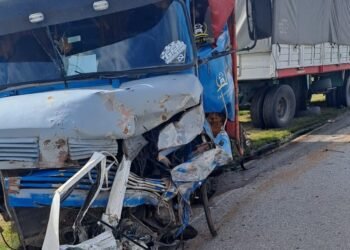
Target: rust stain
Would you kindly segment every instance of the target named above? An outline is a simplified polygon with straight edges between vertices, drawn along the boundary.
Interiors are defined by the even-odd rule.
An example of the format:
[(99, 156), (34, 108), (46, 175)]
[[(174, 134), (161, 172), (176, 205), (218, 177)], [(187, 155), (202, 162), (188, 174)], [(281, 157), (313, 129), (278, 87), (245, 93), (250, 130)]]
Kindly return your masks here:
[(123, 128), (123, 132), (124, 134), (128, 134), (130, 133), (129, 126), (130, 118), (134, 117), (133, 116), (133, 113), (131, 109), (129, 109), (122, 104), (120, 104), (119, 106), (118, 104), (118, 109), (121, 114), (122, 118), (122, 119), (117, 125), (118, 127)]
[(48, 146), (50, 144), (51, 140), (47, 139), (49, 140), (46, 140), (43, 142), (44, 146)]
[(103, 100), (105, 106), (107, 110), (111, 112), (114, 111), (115, 111), (116, 104), (115, 97), (113, 93), (101, 93), (101, 96)]
[(108, 111), (112, 111), (110, 112), (114, 111), (114, 108), (115, 104), (113, 100), (108, 98), (108, 99), (105, 100), (105, 105)]
[(68, 152), (64, 151), (60, 151), (58, 155), (58, 163), (63, 163), (67, 161), (69, 157), (67, 156), (69, 156)]
[(163, 108), (164, 108), (165, 103), (170, 100), (170, 95), (167, 95), (163, 97), (164, 98), (160, 100), (159, 103), (160, 107)]
[(19, 178), (15, 177), (10, 177), (8, 178), (9, 182), (9, 187), (8, 192), (12, 194), (19, 193), (19, 188), (20, 182)]
[(126, 126), (123, 131), (124, 134), (128, 134), (129, 132), (129, 130), (127, 126)]
[(66, 141), (64, 139), (60, 139), (55, 142), (57, 149), (61, 149), (62, 147), (66, 146)]
[(210, 124), (214, 137), (215, 137), (220, 133), (222, 128), (224, 124), (224, 118), (221, 114), (215, 113), (209, 113), (207, 116), (208, 123)]
[(126, 107), (125, 106), (124, 104), (120, 104), (119, 106), (118, 104), (118, 109), (120, 113), (121, 113), (123, 117), (130, 117), (132, 115), (132, 111)]

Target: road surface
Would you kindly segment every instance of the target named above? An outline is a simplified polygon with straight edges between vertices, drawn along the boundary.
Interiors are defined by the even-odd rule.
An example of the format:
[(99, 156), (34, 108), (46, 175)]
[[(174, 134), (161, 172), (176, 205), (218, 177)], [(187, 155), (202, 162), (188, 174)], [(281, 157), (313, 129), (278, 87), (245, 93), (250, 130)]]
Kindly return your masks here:
[(229, 173), (220, 179), (222, 194), (213, 198), (211, 202), (213, 216), (218, 230), (218, 236), (213, 239), (209, 234), (202, 211), (197, 209), (193, 223), (200, 233), (195, 239), (186, 244), (186, 249), (238, 249), (242, 250), (267, 249), (350, 249), (350, 113), (308, 135), (298, 138), (288, 145), (261, 159), (248, 163), (248, 171), (237, 173)]

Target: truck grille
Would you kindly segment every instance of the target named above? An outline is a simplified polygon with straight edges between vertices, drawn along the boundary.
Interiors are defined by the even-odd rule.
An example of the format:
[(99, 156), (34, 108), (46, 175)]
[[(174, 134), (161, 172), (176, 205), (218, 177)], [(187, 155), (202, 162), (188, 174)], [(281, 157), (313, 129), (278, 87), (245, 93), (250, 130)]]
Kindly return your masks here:
[(30, 161), (34, 162), (39, 160), (39, 152), (38, 139), (36, 138), (0, 138), (0, 161)]
[(90, 158), (93, 154), (94, 152), (98, 152), (105, 151), (115, 155), (118, 153), (118, 144), (116, 140), (87, 140), (69, 139), (69, 149), (70, 159), (73, 160), (79, 160), (86, 159)]

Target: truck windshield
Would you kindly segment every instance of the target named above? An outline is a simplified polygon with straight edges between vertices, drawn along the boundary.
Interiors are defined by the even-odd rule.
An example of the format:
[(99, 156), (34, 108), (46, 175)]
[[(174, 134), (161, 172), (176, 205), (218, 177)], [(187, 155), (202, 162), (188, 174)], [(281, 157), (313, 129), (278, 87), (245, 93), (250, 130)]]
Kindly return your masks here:
[(146, 70), (157, 72), (158, 68), (183, 66), (193, 64), (193, 51), (191, 35), (186, 18), (185, 11), (182, 4), (175, 0), (165, 0), (159, 2), (134, 9), (72, 22), (63, 23), (28, 31), (11, 34), (0, 37), (0, 88), (20, 84), (55, 81), (72, 78), (76, 79), (83, 75), (125, 72), (131, 72), (135, 70)]

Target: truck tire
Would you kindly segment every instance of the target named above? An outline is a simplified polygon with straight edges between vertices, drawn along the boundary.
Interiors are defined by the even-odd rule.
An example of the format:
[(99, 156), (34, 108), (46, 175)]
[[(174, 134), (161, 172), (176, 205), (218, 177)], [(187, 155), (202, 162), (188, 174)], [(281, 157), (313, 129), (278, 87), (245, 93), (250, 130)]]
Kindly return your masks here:
[(265, 127), (265, 125), (263, 117), (263, 105), (266, 94), (269, 88), (270, 87), (264, 87), (260, 89), (259, 89), (255, 95), (253, 97), (250, 108), (250, 113), (252, 121), (252, 123), (254, 127), (264, 129)]
[(328, 107), (333, 107), (338, 108), (342, 106), (343, 104), (345, 107), (345, 96), (344, 92), (343, 87), (337, 87), (336, 89), (332, 90), (326, 94), (326, 102)]
[(348, 76), (346, 81), (343, 87), (343, 92), (342, 92), (344, 96), (343, 97), (344, 103), (343, 103), (345, 107), (350, 107), (350, 76)]
[(282, 128), (287, 126), (290, 122), (294, 116), (296, 111), (296, 100), (295, 95), (292, 88), (288, 85), (278, 85), (271, 88), (266, 94), (263, 106), (263, 115), (265, 126), (268, 128)]
[(296, 103), (296, 112), (303, 111), (307, 110), (308, 92), (307, 80), (305, 76), (304, 76), (302, 77), (287, 78), (282, 81), (282, 84), (286, 84), (290, 86), (292, 88), (295, 95)]
[(337, 90), (333, 90), (329, 91), (326, 95), (326, 102), (328, 107), (336, 107), (338, 106), (337, 95)]

